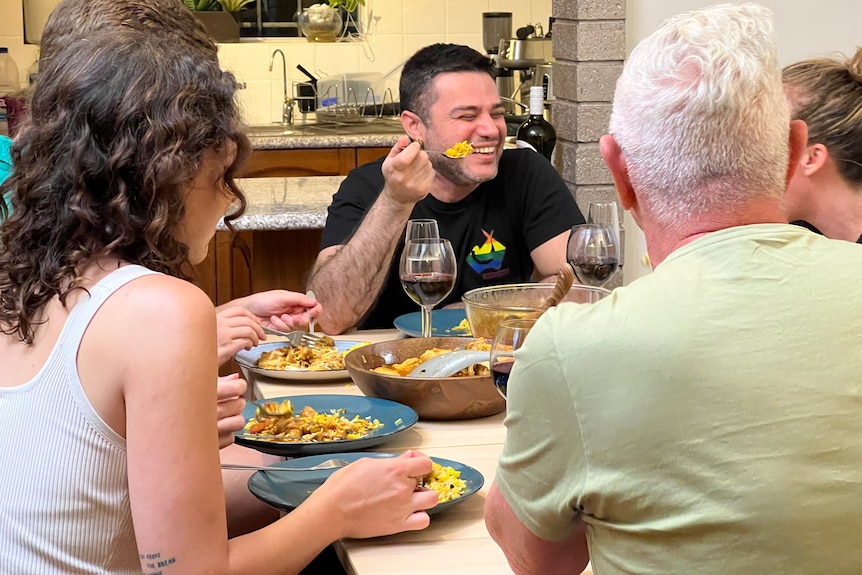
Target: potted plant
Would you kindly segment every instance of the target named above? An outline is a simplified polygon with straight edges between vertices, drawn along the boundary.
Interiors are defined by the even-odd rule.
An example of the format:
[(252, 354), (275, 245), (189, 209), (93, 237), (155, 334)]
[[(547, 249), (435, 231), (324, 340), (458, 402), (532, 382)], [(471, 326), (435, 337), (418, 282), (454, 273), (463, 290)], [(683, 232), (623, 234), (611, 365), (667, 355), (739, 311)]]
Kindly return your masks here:
[(365, 6), (365, 0), (327, 0), (327, 2), (316, 3), (300, 11), (297, 15), (297, 22), (302, 33), (312, 42), (333, 42), (341, 35), (344, 21), (342, 10), (346, 13), (348, 18), (361, 5)]
[(184, 3), (204, 25), (210, 35), (218, 42), (238, 42), (240, 26), (238, 14), (242, 8), (254, 0), (183, 0)]

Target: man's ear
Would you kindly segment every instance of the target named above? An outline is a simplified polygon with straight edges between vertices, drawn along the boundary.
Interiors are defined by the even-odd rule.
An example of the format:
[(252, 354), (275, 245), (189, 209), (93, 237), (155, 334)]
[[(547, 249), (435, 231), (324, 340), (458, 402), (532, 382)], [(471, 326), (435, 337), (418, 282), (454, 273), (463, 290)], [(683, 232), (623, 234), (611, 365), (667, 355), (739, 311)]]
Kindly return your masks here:
[(421, 118), (417, 114), (406, 110), (401, 113), (401, 122), (406, 134), (413, 140), (424, 140), (425, 126)]
[(789, 143), (789, 161), (786, 174), (786, 181), (785, 185), (788, 186), (796, 170), (801, 168), (800, 163), (807, 146), (808, 134), (807, 126), (803, 120), (793, 120), (790, 122)]
[(622, 150), (612, 135), (604, 135), (600, 140), (600, 152), (611, 173), (622, 207), (626, 210), (631, 210), (637, 203), (637, 199), (629, 178), (626, 162)]

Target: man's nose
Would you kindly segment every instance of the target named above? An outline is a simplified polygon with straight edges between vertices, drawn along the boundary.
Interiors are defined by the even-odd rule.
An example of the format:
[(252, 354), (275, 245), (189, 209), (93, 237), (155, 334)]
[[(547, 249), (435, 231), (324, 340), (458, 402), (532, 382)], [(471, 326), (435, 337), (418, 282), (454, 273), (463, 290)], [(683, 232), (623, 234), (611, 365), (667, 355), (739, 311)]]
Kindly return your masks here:
[(490, 114), (484, 114), (480, 116), (476, 130), (478, 134), (484, 137), (498, 137), (500, 129), (498, 125), (497, 119)]

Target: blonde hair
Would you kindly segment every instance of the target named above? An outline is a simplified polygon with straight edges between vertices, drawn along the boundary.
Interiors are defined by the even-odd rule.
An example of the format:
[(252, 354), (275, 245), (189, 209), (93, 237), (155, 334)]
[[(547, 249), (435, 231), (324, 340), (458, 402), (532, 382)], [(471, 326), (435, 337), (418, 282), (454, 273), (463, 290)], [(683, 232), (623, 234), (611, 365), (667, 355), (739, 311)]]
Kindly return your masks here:
[(862, 46), (851, 59), (840, 53), (830, 58), (813, 58), (790, 65), (783, 70), (783, 79), (793, 118), (805, 121), (808, 126), (808, 141), (826, 146), (842, 177), (856, 187), (862, 187)]
[(789, 155), (789, 111), (783, 91), (770, 11), (755, 4), (723, 4), (673, 17), (634, 49), (616, 86), (610, 129), (623, 151), (631, 182), (642, 194), (641, 202), (658, 222), (673, 225), (712, 211), (730, 209), (756, 196), (782, 198)]

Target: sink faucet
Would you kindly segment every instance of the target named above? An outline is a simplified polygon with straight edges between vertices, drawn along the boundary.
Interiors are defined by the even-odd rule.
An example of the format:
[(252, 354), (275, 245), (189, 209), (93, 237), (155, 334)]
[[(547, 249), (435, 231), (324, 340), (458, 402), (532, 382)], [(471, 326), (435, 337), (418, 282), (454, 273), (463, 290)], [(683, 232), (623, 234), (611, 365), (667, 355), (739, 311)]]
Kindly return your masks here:
[(286, 76), (286, 62), (285, 57), (281, 49), (275, 49), (272, 54), (269, 66), (269, 71), (272, 73), (274, 61), (276, 54), (280, 55), (282, 60), (283, 84), (283, 96), (282, 119), (282, 125), (291, 125), (293, 122), (293, 110), (294, 100), (288, 94)]

